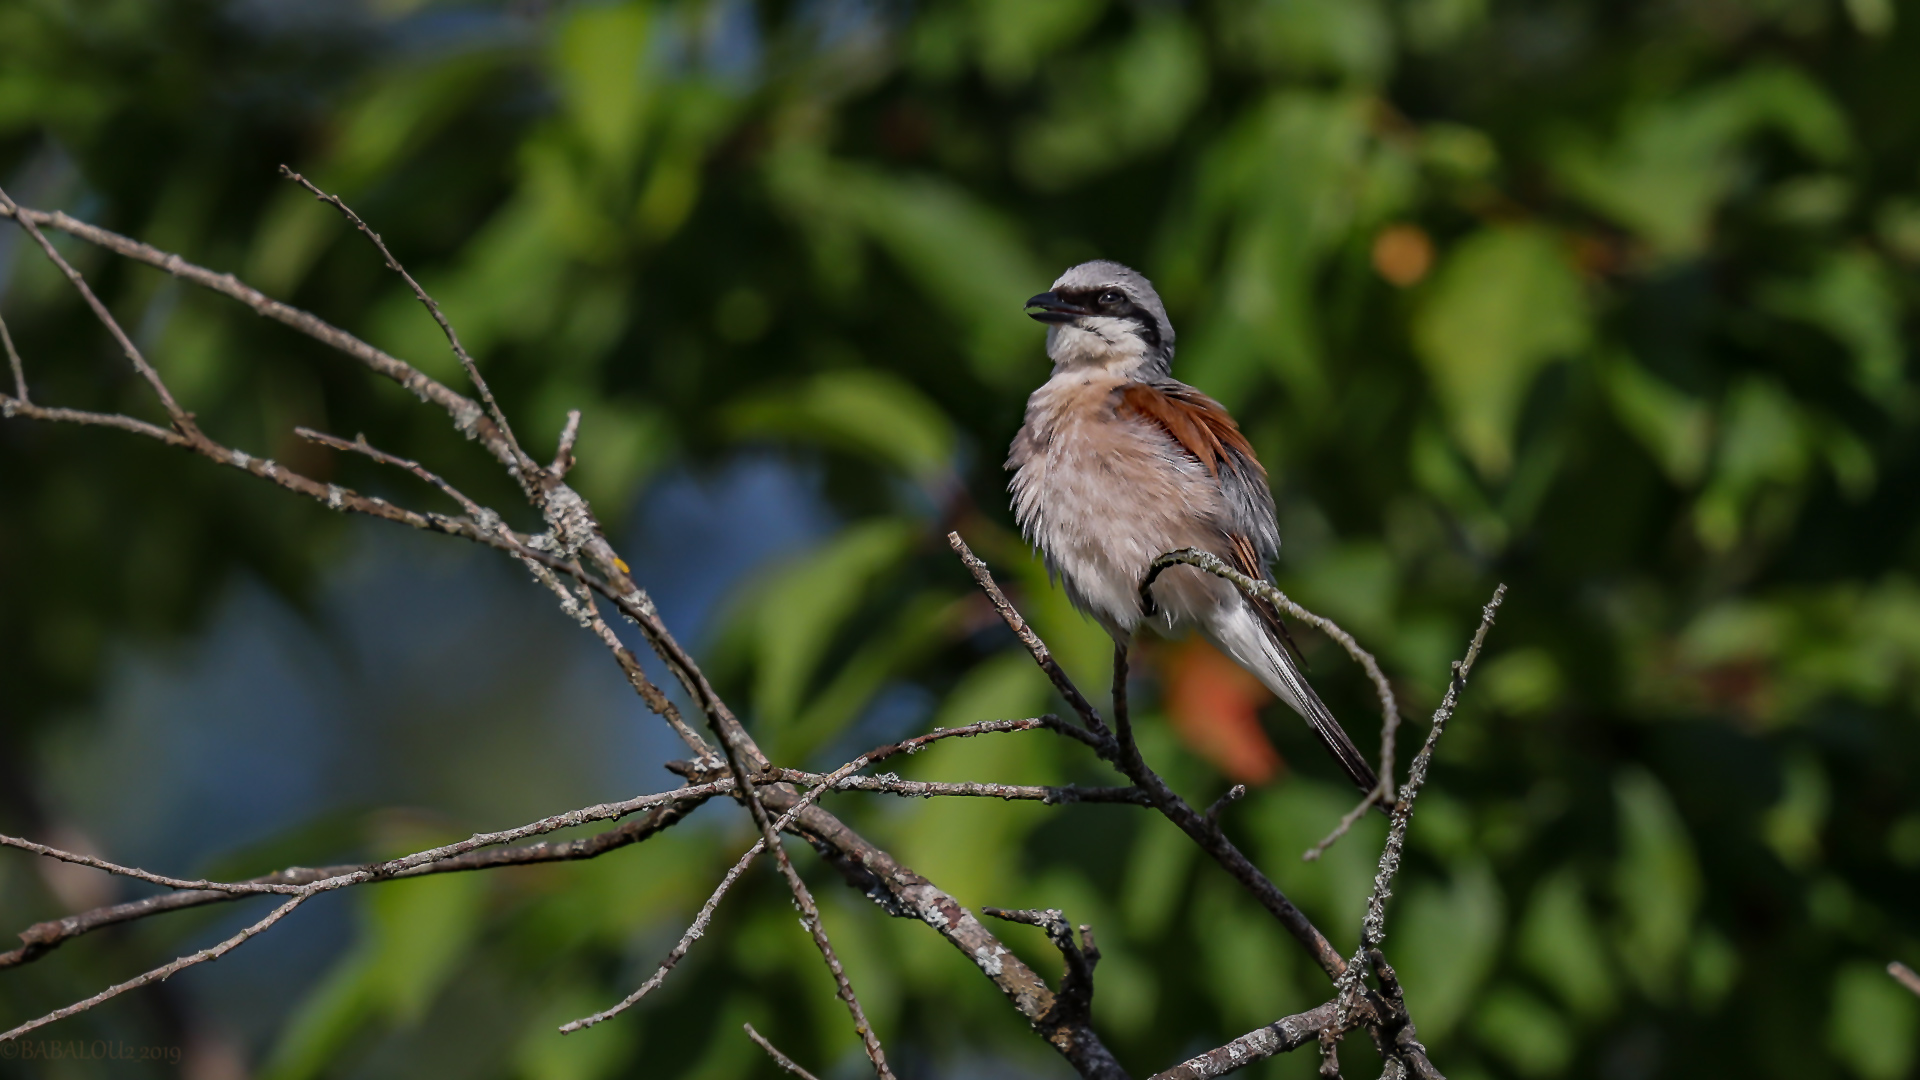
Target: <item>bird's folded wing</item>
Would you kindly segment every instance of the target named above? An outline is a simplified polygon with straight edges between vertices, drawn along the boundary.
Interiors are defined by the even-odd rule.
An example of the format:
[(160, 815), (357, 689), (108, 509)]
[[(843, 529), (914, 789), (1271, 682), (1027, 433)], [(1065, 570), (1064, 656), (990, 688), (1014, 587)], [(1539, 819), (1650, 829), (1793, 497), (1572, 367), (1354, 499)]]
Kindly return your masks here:
[[(1279, 542), (1275, 509), (1265, 473), (1245, 436), (1222, 405), (1196, 389), (1174, 380), (1129, 385), (1119, 390), (1117, 412), (1156, 424), (1187, 454), (1204, 467), (1219, 484), (1228, 517), (1221, 527), (1231, 560), (1240, 572), (1259, 580), (1270, 580), (1268, 564), (1277, 553)], [(1305, 679), (1298, 652), (1278, 611), (1261, 598), (1245, 597), (1275, 644), (1274, 659), (1279, 677), (1290, 690), (1305, 720), (1363, 793), (1377, 786), (1377, 777), (1364, 756)]]

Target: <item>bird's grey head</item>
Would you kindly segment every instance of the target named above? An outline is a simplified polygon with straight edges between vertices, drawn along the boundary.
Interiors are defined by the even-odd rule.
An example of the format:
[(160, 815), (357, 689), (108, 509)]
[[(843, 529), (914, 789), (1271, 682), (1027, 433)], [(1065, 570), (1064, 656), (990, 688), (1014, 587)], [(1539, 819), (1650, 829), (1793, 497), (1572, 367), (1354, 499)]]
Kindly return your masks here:
[(1176, 337), (1157, 292), (1145, 276), (1115, 261), (1096, 260), (1073, 266), (1058, 278), (1049, 291), (1030, 298), (1026, 304), (1030, 318), (1049, 324), (1046, 350), (1058, 369), (1090, 365), (1135, 378), (1164, 378), (1170, 375)]

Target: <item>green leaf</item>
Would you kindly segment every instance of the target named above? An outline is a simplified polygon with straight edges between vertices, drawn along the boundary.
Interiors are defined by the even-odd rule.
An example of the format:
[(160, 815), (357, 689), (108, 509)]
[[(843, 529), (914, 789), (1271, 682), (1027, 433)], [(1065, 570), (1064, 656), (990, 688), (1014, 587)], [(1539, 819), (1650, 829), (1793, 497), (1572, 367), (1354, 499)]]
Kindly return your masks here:
[(1618, 420), (1644, 445), (1672, 482), (1686, 487), (1697, 483), (1704, 475), (1712, 432), (1711, 415), (1705, 404), (1668, 385), (1622, 354), (1610, 354), (1600, 367), (1601, 379)]
[(1914, 1060), (1916, 1030), (1920, 1028), (1920, 1002), (1877, 964), (1853, 963), (1842, 967), (1835, 976), (1827, 1039), (1829, 1047), (1855, 1074), (1867, 1080), (1894, 1080), (1909, 1076)]
[[(1321, 327), (1324, 312), (1317, 288), (1324, 260), (1352, 231), (1364, 207), (1379, 215), (1393, 211), (1397, 200), (1377, 197), (1374, 173), (1385, 152), (1368, 134), (1373, 99), (1362, 95), (1290, 91), (1275, 94), (1242, 119), (1209, 149), (1195, 174), (1198, 191), (1186, 221), (1177, 221), (1165, 246), (1163, 295), (1197, 295), (1218, 306), (1205, 331), (1181, 349), (1187, 377), (1230, 405), (1236, 404), (1263, 369), (1273, 372), (1302, 404), (1298, 411), (1309, 419), (1328, 393)], [(1221, 251), (1217, 268), (1201, 262), (1216, 246)]]
[(416, 1023), (446, 983), (477, 932), (487, 883), (483, 877), (471, 874), (447, 874), (385, 883), (364, 893), (364, 925), (352, 952), (343, 957), (295, 1011), (275, 1046), (263, 1075), (271, 1080), (291, 1080), (320, 1075), (365, 1023), (380, 1018), (401, 1026)]
[(1611, 1011), (1615, 1002), (1614, 976), (1601, 933), (1593, 916), (1578, 875), (1570, 868), (1561, 868), (1536, 886), (1518, 933), (1518, 955), (1529, 971), (1553, 989), (1568, 1006), (1584, 1018), (1597, 1019)]
[(1004, 86), (1025, 81), (1044, 58), (1074, 41), (1096, 23), (1106, 6), (1105, 0), (1052, 0), (1046, 3), (1033, 3), (1028, 0), (971, 0), (972, 21), (981, 67), (992, 80)]
[[(887, 826), (895, 841), (882, 845), (969, 907), (1050, 905), (1054, 902), (1033, 892), (1032, 882), (1006, 853), (1018, 849), (1025, 834), (1051, 810), (1031, 804), (975, 799), (940, 799), (916, 802)], [(1020, 732), (948, 740), (912, 758), (900, 771), (913, 779), (969, 781), (990, 777), (1006, 783), (1060, 783), (1056, 738), (1041, 732)], [(939, 727), (956, 727), (984, 720), (1030, 717), (1041, 712), (1051, 691), (1046, 678), (1023, 651), (1008, 651), (969, 671), (946, 697), (935, 723)]]
[(630, 167), (645, 129), (654, 88), (648, 58), (653, 18), (650, 4), (629, 2), (569, 8), (555, 37), (556, 55), (553, 66), (567, 111), (575, 129), (604, 166), (620, 172)]
[(1218, 875), (1208, 877), (1199, 889), (1192, 911), (1193, 926), (1205, 980), (1221, 1023), (1233, 1030), (1245, 1030), (1312, 1005), (1292, 974), (1299, 966), (1294, 944), (1282, 935), (1272, 917), (1259, 907), (1235, 884)]
[(1574, 1057), (1574, 1038), (1564, 1018), (1551, 1007), (1516, 986), (1500, 986), (1480, 1005), (1475, 1018), (1475, 1032), (1479, 1040), (1523, 1076), (1536, 1077), (1558, 1075)]
[(1045, 192), (1063, 189), (1104, 172), (1142, 152), (1160, 147), (1174, 136), (1204, 96), (1207, 75), (1204, 42), (1190, 21), (1167, 14), (1148, 14), (1124, 43), (1107, 53), (1073, 64), (1063, 64), (1052, 81), (1048, 111), (1017, 131), (1014, 164), (1027, 183)]
[(1825, 824), (1830, 801), (1829, 785), (1825, 772), (1817, 758), (1802, 752), (1787, 760), (1784, 772), (1784, 789), (1778, 802), (1768, 809), (1761, 822), (1761, 835), (1786, 865), (1798, 870), (1806, 870), (1819, 860), (1821, 853), (1820, 833)]
[(606, 1030), (596, 1030), (591, 1038), (564, 1035), (557, 1030), (562, 1024), (605, 1008), (602, 990), (571, 983), (558, 989), (544, 988), (541, 997), (543, 1005), (526, 1027), (512, 1053), (517, 1076), (526, 1080), (599, 1080), (619, 1074), (638, 1046), (640, 1024), (605, 1024)]
[(1771, 380), (1750, 377), (1735, 386), (1724, 404), (1712, 481), (1698, 503), (1695, 514), (1696, 531), (1712, 550), (1724, 551), (1737, 542), (1743, 530), (1747, 510), (1762, 485), (1796, 486), (1806, 474), (1810, 456), (1810, 426), (1792, 397)]
[(1046, 370), (1040, 335), (1022, 312), (1019, 301), (1045, 287), (1055, 276), (1041, 269), (1010, 220), (953, 182), (929, 175), (897, 176), (873, 168), (829, 159), (813, 148), (797, 146), (771, 156), (769, 181), (777, 198), (811, 231), (850, 229), (875, 241), (914, 280), (929, 301), (959, 323), (969, 337), (968, 349), (977, 374), (1000, 386), (1023, 386)]
[(1329, 73), (1357, 82), (1375, 82), (1386, 74), (1393, 58), (1393, 33), (1384, 5), (1377, 0), (1268, 0), (1226, 7), (1225, 29), (1230, 48), (1265, 66), (1297, 76), (1300, 72)]
[(737, 402), (725, 411), (722, 422), (735, 437), (782, 435), (823, 442), (868, 455), (926, 483), (951, 472), (955, 443), (953, 425), (941, 408), (913, 385), (886, 371), (862, 368), (828, 371), (810, 379), (798, 387), (766, 393)]
[(807, 687), (844, 621), (851, 616), (870, 583), (893, 568), (906, 553), (920, 527), (902, 519), (881, 519), (852, 526), (816, 550), (787, 563), (749, 600), (757, 632), (754, 707), (758, 720), (776, 730), (790, 724), (799, 711)]
[(1829, 253), (1804, 282), (1776, 283), (1761, 292), (1762, 304), (1781, 316), (1801, 320), (1823, 329), (1853, 354), (1855, 380), (1862, 392), (1888, 408), (1900, 403), (1905, 356), (1901, 331), (1902, 305), (1890, 274), (1877, 256), (1866, 249), (1855, 248)]
[(1835, 163), (1849, 151), (1850, 139), (1846, 117), (1818, 85), (1792, 67), (1753, 66), (1720, 82), (1683, 95), (1653, 99), (1630, 107), (1622, 115), (1617, 135), (1608, 145), (1583, 137), (1567, 137), (1552, 158), (1558, 176), (1576, 195), (1638, 233), (1657, 253), (1670, 258), (1694, 258), (1708, 246), (1713, 213), (1740, 178), (1742, 144), (1761, 129), (1779, 130), (1816, 162)]
[(1615, 898), (1623, 919), (1619, 944), (1621, 964), (1635, 977), (1644, 993), (1658, 1001), (1669, 999), (1675, 987), (1678, 965), (1688, 944), (1702, 889), (1701, 875), (1687, 831), (1664, 788), (1651, 774), (1637, 767), (1623, 771), (1615, 781), (1621, 848), (1615, 872)]
[(1591, 337), (1590, 317), (1583, 287), (1558, 239), (1547, 230), (1530, 226), (1497, 226), (1474, 233), (1447, 257), (1414, 316), (1413, 339), (1456, 439), (1483, 475), (1491, 479), (1504, 477), (1512, 467), (1514, 429), (1527, 391), (1544, 366), (1582, 351)]
[(1477, 858), (1464, 862), (1446, 887), (1420, 880), (1407, 889), (1404, 903), (1391, 917), (1387, 951), (1398, 969), (1412, 1015), (1418, 1017), (1422, 1039), (1441, 1041), (1470, 1011), (1481, 984), (1490, 971), (1499, 946), (1504, 920), (1504, 898), (1489, 866)]

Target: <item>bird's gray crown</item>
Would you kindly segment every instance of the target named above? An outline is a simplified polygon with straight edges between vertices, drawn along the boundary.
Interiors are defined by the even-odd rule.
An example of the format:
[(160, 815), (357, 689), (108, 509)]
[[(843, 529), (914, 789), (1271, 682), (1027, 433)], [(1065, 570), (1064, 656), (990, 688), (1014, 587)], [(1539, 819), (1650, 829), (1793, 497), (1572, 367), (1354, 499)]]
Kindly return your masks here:
[(1098, 362), (1100, 357), (1132, 357), (1143, 375), (1163, 377), (1169, 373), (1174, 350), (1175, 335), (1162, 302), (1150, 281), (1144, 275), (1114, 260), (1094, 260), (1071, 267), (1055, 281), (1050, 291), (1028, 300), (1030, 316), (1053, 327), (1049, 333), (1049, 354), (1060, 364), (1082, 357)]

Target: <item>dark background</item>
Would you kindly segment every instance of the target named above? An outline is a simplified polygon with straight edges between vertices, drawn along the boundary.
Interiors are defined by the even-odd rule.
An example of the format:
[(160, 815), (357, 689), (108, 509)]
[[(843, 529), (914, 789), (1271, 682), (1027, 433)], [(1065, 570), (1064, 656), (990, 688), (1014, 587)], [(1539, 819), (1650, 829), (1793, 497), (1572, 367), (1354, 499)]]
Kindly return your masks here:
[[(776, 759), (825, 767), (912, 730), (1054, 708), (1045, 683), (983, 606), (939, 537), (962, 528), (1085, 686), (1105, 686), (1104, 635), (1071, 613), (1011, 531), (1000, 460), (1045, 360), (1019, 302), (1083, 257), (1121, 258), (1157, 282), (1181, 336), (1176, 372), (1233, 408), (1271, 472), (1284, 528), (1279, 582), (1368, 643), (1423, 719), (1496, 581), (1513, 590), (1419, 814), (1387, 938), (1424, 1037), (1450, 1077), (1911, 1076), (1920, 1005), (1882, 972), (1891, 958), (1920, 964), (1920, 726), (1920, 406), (1910, 361), (1920, 237), (1920, 5), (1883, 0), (1588, 2), (1418, 0), (518, 3), (0, 0), (0, 183), (21, 204), (68, 212), (242, 277), (459, 384), (439, 333), (365, 242), (274, 171), (284, 161), (352, 202), (444, 305), (530, 446), (551, 447), (568, 408), (585, 410), (577, 479), (639, 577)], [(601, 651), (515, 566), (484, 550), (354, 519), (130, 435), (0, 422), (0, 829), (177, 875), (238, 875), (384, 855), (670, 785), (674, 744)], [(777, 879), (757, 870), (660, 995), (617, 1021), (562, 1040), (555, 1025), (614, 1002), (647, 975), (747, 838), (740, 814), (716, 805), (673, 833), (591, 863), (391, 884), (325, 897), (228, 958), (34, 1034), (184, 1048), (182, 1066), (0, 1061), (0, 1076), (711, 1078), (773, 1074), (738, 1028), (747, 1019), (824, 1077), (862, 1074), (857, 1044)], [(1099, 930), (1098, 1026), (1140, 1076), (1325, 997), (1323, 980), (1264, 914), (1162, 820), (1129, 809), (843, 796), (831, 805), (970, 906), (1057, 906)], [(60, 239), (205, 427), (227, 443), (413, 506), (452, 509), (408, 478), (294, 440), (301, 423), (419, 457), (485, 502), (515, 506), (506, 478), (440, 416), (342, 358), (207, 293)], [(1350, 947), (1382, 830), (1370, 821), (1316, 865), (1298, 859), (1350, 800), (1303, 726), (1188, 645), (1148, 643), (1138, 688), (1149, 755), (1196, 803), (1249, 779), (1228, 826), (1343, 949)], [(970, 964), (923, 926), (888, 919), (805, 860), (849, 969), (903, 1077), (1063, 1076), (1065, 1070)], [(68, 286), (13, 228), (0, 229), (0, 303), (40, 403), (161, 414)], [(0, 978), (7, 1027), (232, 932), (264, 910), (255, 900), (94, 935)], [(929, 779), (1108, 782), (1081, 750), (1031, 733), (942, 745), (902, 770)], [(98, 874), (0, 852), (0, 930), (141, 892)], [(1376, 743), (1367, 686), (1336, 648), (1303, 634), (1315, 682), (1366, 748)], [(1037, 930), (1005, 937), (1049, 974), (1058, 963)], [(1307, 1077), (1316, 1061), (1298, 1054), (1253, 1071)]]

